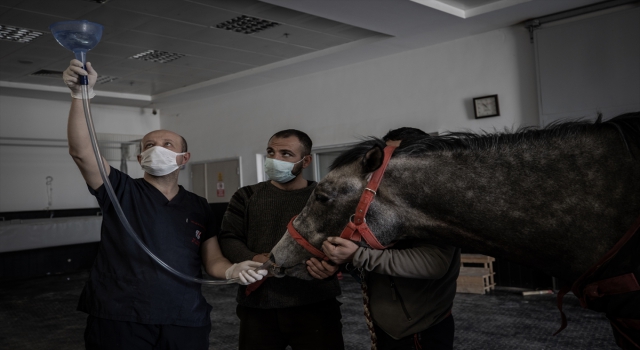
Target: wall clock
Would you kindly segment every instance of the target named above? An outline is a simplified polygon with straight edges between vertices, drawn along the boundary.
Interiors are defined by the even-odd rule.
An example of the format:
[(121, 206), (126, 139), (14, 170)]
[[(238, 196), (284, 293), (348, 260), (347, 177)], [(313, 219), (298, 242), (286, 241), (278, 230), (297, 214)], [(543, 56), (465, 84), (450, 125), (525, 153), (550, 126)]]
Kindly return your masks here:
[(488, 96), (478, 97), (473, 99), (474, 110), (475, 114), (475, 119), (480, 118), (496, 116), (500, 115), (498, 99), (498, 95), (490, 95)]

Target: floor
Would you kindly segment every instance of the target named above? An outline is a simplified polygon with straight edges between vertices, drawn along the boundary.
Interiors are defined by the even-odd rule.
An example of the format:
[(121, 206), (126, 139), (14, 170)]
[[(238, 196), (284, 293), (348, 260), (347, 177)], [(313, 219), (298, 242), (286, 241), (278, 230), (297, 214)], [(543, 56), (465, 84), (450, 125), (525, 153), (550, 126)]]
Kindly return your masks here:
[[(564, 308), (569, 321), (569, 327), (557, 336), (552, 336), (560, 323), (554, 295), (541, 295), (524, 297), (519, 294), (506, 292), (495, 292), (487, 295), (458, 294), (454, 303), (453, 313), (456, 325), (455, 349), (508, 349), (535, 350), (552, 349), (556, 350), (595, 349), (601, 350), (616, 349), (609, 324), (603, 315), (582, 309), (573, 295), (566, 295)], [(86, 315), (75, 311), (77, 300), (88, 272), (81, 272), (72, 274), (50, 276), (18, 281), (0, 282), (0, 349), (22, 350), (59, 349), (70, 350), (84, 348), (82, 337)], [(211, 350), (236, 350), (238, 323), (235, 313), (235, 285), (203, 287), (203, 291), (207, 299), (214, 307), (212, 314)], [(348, 350), (369, 349), (369, 337), (362, 313), (362, 302), (359, 285), (347, 274), (341, 282), (343, 293), (341, 297), (345, 343)]]

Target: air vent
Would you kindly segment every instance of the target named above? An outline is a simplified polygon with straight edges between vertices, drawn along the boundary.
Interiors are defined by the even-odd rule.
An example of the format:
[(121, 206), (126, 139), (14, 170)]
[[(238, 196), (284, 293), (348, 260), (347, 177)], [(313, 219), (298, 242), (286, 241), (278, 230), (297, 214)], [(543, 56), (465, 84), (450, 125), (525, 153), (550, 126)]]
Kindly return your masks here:
[(219, 24), (215, 25), (215, 28), (221, 29), (247, 34), (252, 34), (263, 31), (270, 28), (280, 25), (280, 23), (270, 21), (244, 15), (240, 16), (232, 19)]
[(40, 36), (44, 34), (41, 32), (33, 31), (28, 29), (15, 27), (4, 25), (0, 25), (0, 40), (4, 40), (22, 43), (27, 43)]
[(149, 50), (138, 54), (128, 58), (131, 59), (137, 59), (146, 61), (150, 61), (160, 63), (167, 63), (178, 59), (185, 56), (184, 54), (165, 52), (166, 51)]
[(40, 70), (30, 74), (30, 76), (46, 77), (50, 78), (54, 78), (61, 79), (62, 77), (63, 72), (59, 71), (47, 70)]
[(99, 76), (96, 82), (96, 84), (104, 84), (112, 82), (119, 79), (118, 77), (104, 76)]

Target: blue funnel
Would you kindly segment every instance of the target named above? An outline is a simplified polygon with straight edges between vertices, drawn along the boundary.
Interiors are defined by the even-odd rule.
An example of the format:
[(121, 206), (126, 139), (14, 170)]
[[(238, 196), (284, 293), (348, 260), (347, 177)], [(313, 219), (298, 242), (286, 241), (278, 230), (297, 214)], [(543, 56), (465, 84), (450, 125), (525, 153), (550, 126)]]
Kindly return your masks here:
[[(82, 62), (83, 66), (86, 70), (86, 53), (97, 45), (101, 38), (103, 29), (102, 25), (84, 20), (77, 20), (73, 21), (67, 21), (57, 22), (49, 26), (49, 28), (54, 37), (61, 45), (75, 54), (76, 59)], [(81, 76), (81, 85), (88, 85), (88, 80), (86, 76)]]

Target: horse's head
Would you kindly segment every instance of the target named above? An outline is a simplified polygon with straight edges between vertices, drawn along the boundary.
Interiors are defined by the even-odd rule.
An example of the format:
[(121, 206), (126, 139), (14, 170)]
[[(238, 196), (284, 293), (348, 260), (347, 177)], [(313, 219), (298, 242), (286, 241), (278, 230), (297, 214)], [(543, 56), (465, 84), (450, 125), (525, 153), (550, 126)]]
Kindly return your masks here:
[[(385, 144), (380, 140), (374, 139), (363, 143), (344, 153), (334, 162), (329, 173), (317, 186), (302, 211), (293, 222), (294, 228), (313, 246), (320, 249), (324, 240), (329, 236), (339, 236), (348, 223), (352, 220), (361, 197), (373, 172), (382, 166)], [(393, 171), (390, 164), (377, 192), (366, 214), (366, 223), (382, 245), (387, 245), (397, 238), (401, 223), (398, 213), (398, 201), (394, 194), (394, 188), (397, 184), (393, 180)], [(286, 275), (306, 279), (311, 278), (306, 269), (305, 261), (313, 255), (292, 238), (290, 234), (286, 233), (272, 251), (272, 259), (279, 268), (275, 274), (282, 276)]]

